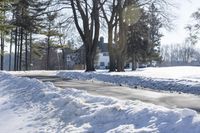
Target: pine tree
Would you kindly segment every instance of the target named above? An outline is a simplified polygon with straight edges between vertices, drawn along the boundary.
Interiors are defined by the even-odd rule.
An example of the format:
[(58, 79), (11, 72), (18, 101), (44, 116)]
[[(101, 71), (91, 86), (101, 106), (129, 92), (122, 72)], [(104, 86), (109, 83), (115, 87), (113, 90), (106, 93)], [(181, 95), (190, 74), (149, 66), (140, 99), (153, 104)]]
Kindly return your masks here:
[(148, 14), (149, 16), (149, 26), (150, 24), (149, 32), (150, 46), (150, 50), (148, 54), (149, 59), (147, 59), (151, 62), (149, 63), (152, 63), (152, 60), (160, 60), (160, 43), (162, 35), (160, 32), (161, 27), (162, 29), (162, 25), (161, 18), (159, 16), (159, 12), (158, 10), (153, 3), (152, 3), (150, 7), (149, 8)]
[(5, 35), (7, 35), (12, 27), (13, 26), (9, 24), (5, 21), (7, 21), (6, 14), (10, 9), (10, 5), (12, 1), (10, 0), (2, 0), (0, 3), (0, 32), (1, 36), (0, 34), (1, 38), (1, 53), (0, 51), (1, 57), (1, 70), (5, 69), (4, 68), (4, 51), (5, 43), (4, 45), (5, 41)]
[[(27, 71), (28, 67), (28, 41), (29, 43), (29, 48), (30, 54), (32, 53), (31, 51), (32, 37), (33, 33), (38, 33), (40, 30), (42, 26), (41, 24), (43, 20), (42, 15), (43, 17), (44, 12), (50, 3), (52, 1), (48, 0), (46, 1), (32, 0), (18, 0), (18, 1), (13, 4), (12, 3), (13, 9), (14, 19), (13, 23), (16, 27), (15, 32), (15, 61), (14, 65), (15, 70), (22, 70), (22, 66), (23, 50), (24, 44), (25, 46), (25, 68)], [(29, 61), (29, 64), (31, 64), (31, 61)], [(29, 38), (29, 42), (28, 40)]]
[(142, 11), (142, 15), (139, 20), (138, 22), (131, 26), (129, 26), (128, 39), (128, 48), (127, 46), (128, 55), (132, 60), (132, 70), (136, 70), (136, 66), (137, 62), (148, 63), (152, 63), (153, 60), (160, 60), (160, 40), (162, 36), (160, 33), (160, 29), (162, 26), (162, 24), (159, 17), (157, 8), (156, 8), (153, 3), (150, 7), (148, 12), (144, 10), (140, 10)]
[(58, 31), (57, 30), (58, 27), (55, 27), (55, 20), (58, 16), (58, 15), (56, 12), (52, 13), (47, 13), (46, 19), (47, 21), (43, 24), (46, 25), (44, 29), (45, 31), (41, 33), (47, 36), (46, 43), (47, 41), (46, 56), (46, 69), (49, 70), (50, 68), (50, 51), (53, 45), (53, 42), (51, 38), (55, 36), (59, 36), (60, 35)]
[(149, 29), (148, 24), (148, 15), (143, 11), (145, 10), (140, 10), (142, 11), (142, 15), (139, 20), (138, 22), (133, 25), (129, 26), (128, 32), (128, 36), (127, 47), (128, 57), (130, 57), (132, 62), (132, 70), (136, 70), (137, 64), (138, 62), (142, 62), (146, 59), (148, 51), (149, 45), (148, 33)]

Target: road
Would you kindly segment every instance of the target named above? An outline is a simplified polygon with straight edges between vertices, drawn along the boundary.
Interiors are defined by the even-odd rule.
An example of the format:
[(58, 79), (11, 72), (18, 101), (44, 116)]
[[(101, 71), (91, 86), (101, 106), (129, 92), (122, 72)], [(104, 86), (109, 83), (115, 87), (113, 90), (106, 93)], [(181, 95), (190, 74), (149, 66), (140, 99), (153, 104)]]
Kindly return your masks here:
[(196, 96), (191, 94), (182, 94), (166, 92), (161, 92), (153, 91), (149, 89), (145, 89), (139, 88), (136, 89), (122, 86), (118, 86), (100, 82), (75, 80), (67, 79), (63, 79), (54, 75), (41, 74), (37, 75), (38, 74), (19, 74), (16, 76), (21, 76), (25, 77), (34, 78), (38, 79), (44, 82), (50, 82), (54, 83), (55, 86), (58, 87), (65, 89), (70, 88), (75, 88), (80, 90), (84, 90), (91, 94), (96, 95), (107, 96), (112, 97), (123, 100), (139, 100), (145, 102), (163, 106), (170, 108), (177, 108), (175, 107), (182, 108), (188, 108), (198, 111), (196, 112), (200, 112), (200, 96)]

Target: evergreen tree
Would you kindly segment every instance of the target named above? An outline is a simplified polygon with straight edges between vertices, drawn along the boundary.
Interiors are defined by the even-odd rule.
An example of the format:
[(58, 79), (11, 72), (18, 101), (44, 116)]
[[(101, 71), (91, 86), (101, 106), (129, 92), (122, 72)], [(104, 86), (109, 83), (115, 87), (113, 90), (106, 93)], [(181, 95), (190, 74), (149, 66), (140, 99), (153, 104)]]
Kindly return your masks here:
[[(12, 3), (13, 11), (14, 18), (13, 19), (13, 23), (16, 27), (15, 32), (15, 61), (14, 70), (21, 70), (22, 68), (22, 62), (24, 43), (25, 45), (25, 67), (27, 71), (28, 67), (28, 41), (30, 46), (29, 53), (31, 54), (32, 34), (34, 33), (38, 33), (42, 27), (42, 25), (43, 17), (45, 13), (44, 12), (50, 4), (51, 0), (44, 1), (36, 0), (19, 0), (13, 4)], [(30, 63), (31, 65), (31, 55), (30, 57), (29, 65)]]
[(129, 26), (128, 37), (128, 48), (127, 46), (128, 55), (132, 60), (132, 70), (136, 70), (136, 66), (137, 62), (150, 63), (152, 63), (153, 60), (160, 60), (160, 40), (162, 36), (160, 33), (160, 29), (162, 26), (162, 24), (159, 17), (157, 8), (156, 8), (153, 3), (150, 7), (148, 12), (144, 10), (141, 9), (142, 15), (139, 20), (138, 22), (131, 26)]
[(160, 42), (162, 35), (160, 32), (161, 27), (162, 29), (162, 25), (161, 18), (159, 16), (159, 12), (157, 8), (155, 6), (153, 2), (149, 8), (148, 14), (149, 20), (149, 26), (150, 24), (149, 32), (150, 46), (150, 50), (148, 54), (148, 59), (152, 64), (152, 60), (159, 60), (160, 58)]
[(58, 27), (56, 26), (55, 25), (55, 21), (58, 16), (57, 12), (53, 12), (55, 13), (47, 13), (46, 20), (47, 20), (44, 24), (46, 25), (44, 29), (45, 31), (41, 33), (47, 36), (46, 43), (47, 43), (46, 52), (46, 69), (49, 70), (50, 68), (50, 53), (51, 49), (53, 46), (53, 42), (52, 37), (58, 36), (60, 35), (58, 31)]
[(131, 57), (132, 65), (132, 70), (136, 70), (137, 64), (137, 62), (144, 62), (145, 58), (146, 59), (149, 48), (149, 44), (148, 33), (149, 29), (148, 24), (148, 16), (143, 9), (142, 14), (142, 15), (138, 22), (133, 25), (129, 26), (128, 32), (128, 36), (127, 47), (128, 56)]
[(0, 28), (1, 44), (1, 53), (0, 51), (1, 58), (1, 62), (0, 60), (1, 66), (1, 70), (5, 69), (4, 68), (4, 55), (5, 39), (5, 35), (7, 35), (12, 27), (12, 25), (11, 25), (7, 22), (8, 20), (6, 17), (6, 13), (10, 10), (10, 6), (12, 5), (10, 5), (12, 1), (10, 0), (1, 0), (0, 3)]

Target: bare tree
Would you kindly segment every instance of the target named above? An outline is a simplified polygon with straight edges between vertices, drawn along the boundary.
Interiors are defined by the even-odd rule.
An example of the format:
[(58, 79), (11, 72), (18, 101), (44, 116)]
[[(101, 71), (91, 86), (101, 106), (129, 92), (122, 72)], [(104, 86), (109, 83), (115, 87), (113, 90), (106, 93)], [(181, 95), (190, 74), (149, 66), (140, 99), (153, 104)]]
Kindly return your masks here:
[(200, 29), (200, 7), (197, 11), (192, 14), (192, 18), (193, 18), (197, 21), (194, 23), (194, 27), (196, 31), (199, 31)]
[[(72, 9), (74, 17), (74, 21), (77, 29), (80, 35), (85, 47), (86, 57), (86, 71), (93, 71), (95, 70), (94, 65), (94, 60), (95, 58), (98, 41), (100, 28), (99, 11), (100, 13), (100, 0), (95, 0), (91, 1), (85, 0), (70, 0), (70, 2)], [(80, 18), (82, 19), (79, 19)]]
[[(115, 51), (115, 47), (113, 43), (113, 32), (115, 25), (116, 27), (117, 18), (116, 20), (117, 16), (116, 18), (117, 13), (117, 9), (119, 5), (117, 2), (117, 0), (107, 0), (103, 5), (101, 9), (103, 14), (103, 18), (104, 18), (107, 24), (108, 29), (107, 34), (108, 32), (108, 44), (109, 58), (110, 62), (109, 63), (109, 71), (111, 72), (116, 70)], [(104, 2), (103, 0), (102, 4)]]
[(140, 11), (137, 4), (136, 5), (136, 1), (132, 0), (128, 0), (122, 1), (124, 0), (118, 0), (117, 13), (117, 14), (116, 18), (117, 22), (114, 28), (114, 33), (116, 46), (116, 50), (117, 66), (117, 71), (122, 72), (120, 71), (124, 71), (125, 57), (126, 57), (127, 49), (127, 40), (128, 26), (135, 24), (139, 19), (141, 15), (140, 16)]

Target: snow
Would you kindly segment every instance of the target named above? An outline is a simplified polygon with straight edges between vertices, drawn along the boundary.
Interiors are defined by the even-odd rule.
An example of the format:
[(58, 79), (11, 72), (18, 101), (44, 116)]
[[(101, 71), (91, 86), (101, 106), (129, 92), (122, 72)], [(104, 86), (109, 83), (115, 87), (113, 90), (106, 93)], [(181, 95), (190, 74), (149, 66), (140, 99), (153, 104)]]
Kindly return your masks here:
[(93, 80), (116, 84), (118, 85), (133, 86), (131, 87), (140, 86), (146, 88), (154, 89), (156, 90), (173, 91), (187, 93), (193, 94), (200, 95), (200, 67), (193, 67), (187, 66), (189, 67), (163, 67), (138, 69), (138, 70), (133, 72), (129, 70), (125, 72), (114, 72), (108, 73), (108, 71), (98, 71), (89, 73), (85, 73), (82, 71), (66, 71), (58, 72), (57, 75), (61, 77), (74, 79), (81, 80)]
[(56, 87), (51, 83), (44, 83), (39, 80), (19, 77), (14, 76), (6, 73), (0, 72), (0, 131), (6, 133), (36, 133), (34, 132), (43, 133), (63, 133), (67, 132), (76, 133), (89, 133), (87, 132), (101, 133), (105, 132), (110, 133), (129, 133), (133, 132), (140, 133), (158, 132), (167, 133), (171, 132), (182, 133), (200, 133), (200, 117), (195, 111), (188, 109), (170, 109), (160, 106), (145, 103), (138, 101), (124, 101), (107, 97), (93, 96), (84, 91), (77, 90), (72, 88), (61, 89)]

